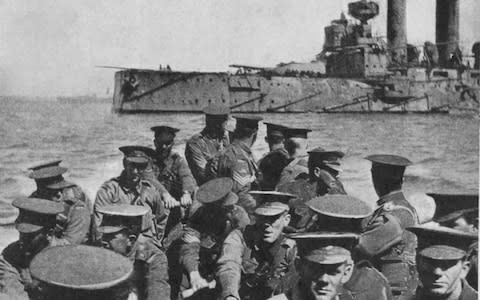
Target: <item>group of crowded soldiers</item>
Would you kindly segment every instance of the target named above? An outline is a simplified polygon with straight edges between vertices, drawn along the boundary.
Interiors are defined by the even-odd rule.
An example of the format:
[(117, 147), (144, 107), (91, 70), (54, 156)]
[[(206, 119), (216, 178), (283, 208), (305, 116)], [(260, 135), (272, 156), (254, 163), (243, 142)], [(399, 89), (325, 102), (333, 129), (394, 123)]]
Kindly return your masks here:
[(260, 116), (235, 115), (236, 129), (230, 133), (224, 129), (230, 113), (227, 107), (211, 105), (205, 109), (205, 128), (186, 142), (185, 158), (172, 151), (178, 129), (167, 126), (153, 127), (155, 149), (141, 146), (120, 147), (124, 155), (122, 174), (103, 183), (91, 204), (79, 186), (64, 179), (65, 168), (57, 161), (31, 168), (30, 178), (35, 180), (38, 189), (29, 197), (14, 200), (12, 204), (20, 210), (15, 225), (20, 234), (19, 240), (6, 247), (0, 257), (0, 299), (96, 299), (229, 299), (451, 299), (477, 299), (476, 267), (478, 195), (455, 195), (431, 194), (438, 207), (426, 211), (428, 206), (408, 201), (402, 191), (404, 172), (410, 161), (400, 156), (382, 154), (366, 156), (372, 164), (371, 170), (373, 185), (379, 197), (375, 208), (346, 193), (340, 179), (342, 152), (318, 147), (307, 152), (309, 130), (268, 123), (266, 139), (270, 150), (258, 163), (253, 159), (251, 148), (256, 140)]

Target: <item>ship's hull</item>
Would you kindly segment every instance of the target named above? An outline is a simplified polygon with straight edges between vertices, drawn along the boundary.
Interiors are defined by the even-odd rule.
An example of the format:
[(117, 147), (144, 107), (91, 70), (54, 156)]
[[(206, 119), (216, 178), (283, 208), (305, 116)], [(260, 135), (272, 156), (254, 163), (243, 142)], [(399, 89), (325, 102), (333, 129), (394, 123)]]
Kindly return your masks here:
[[(286, 113), (317, 112), (331, 113), (346, 112), (368, 113), (383, 112), (399, 113), (404, 112), (448, 112), (450, 108), (455, 107), (469, 111), (478, 112), (480, 77), (471, 76), (471, 72), (467, 71), (455, 78), (440, 76), (423, 77), (402, 76), (374, 81), (368, 81), (340, 78), (322, 78), (275, 76), (267, 76), (256, 74), (246, 74), (234, 75), (226, 73), (190, 73), (136, 70), (125, 70), (115, 73), (115, 86), (113, 106), (114, 111), (122, 113), (155, 112), (201, 112), (204, 107), (211, 103), (218, 103), (230, 106), (233, 112), (257, 113), (270, 112)], [(386, 85), (391, 90), (384, 91)]]

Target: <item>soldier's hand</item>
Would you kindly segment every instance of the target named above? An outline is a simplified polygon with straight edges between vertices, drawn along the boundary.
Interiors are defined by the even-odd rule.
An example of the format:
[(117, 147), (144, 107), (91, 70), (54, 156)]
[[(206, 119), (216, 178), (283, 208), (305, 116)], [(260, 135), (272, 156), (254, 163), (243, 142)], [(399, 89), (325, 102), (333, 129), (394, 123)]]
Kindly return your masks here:
[(190, 273), (190, 280), (191, 288), (196, 291), (206, 287), (208, 286), (208, 282), (200, 275), (198, 271), (194, 271)]
[(164, 193), (163, 195), (162, 193), (162, 197), (166, 208), (169, 209), (173, 208), (180, 205), (180, 203), (168, 193)]
[(186, 191), (182, 196), (180, 200), (180, 202), (181, 206), (186, 207), (190, 206), (192, 204), (192, 200), (190, 192)]

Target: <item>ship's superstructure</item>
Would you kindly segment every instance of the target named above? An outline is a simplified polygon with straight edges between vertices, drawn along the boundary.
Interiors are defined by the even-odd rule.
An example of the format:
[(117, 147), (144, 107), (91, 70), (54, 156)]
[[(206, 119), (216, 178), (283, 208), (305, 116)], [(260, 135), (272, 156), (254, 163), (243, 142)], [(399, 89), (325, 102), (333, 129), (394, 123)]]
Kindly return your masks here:
[(274, 68), (263, 68), (240, 65), (231, 65), (237, 69), (236, 73), (177, 72), (170, 69), (155, 70), (125, 69), (115, 73), (114, 110), (118, 112), (157, 112), (180, 111), (195, 112), (200, 111), (210, 103), (220, 103), (230, 106), (233, 111), (254, 113), (269, 112), (447, 112), (453, 109), (457, 110), (478, 112), (478, 101), (480, 94), (479, 45), (474, 46), (472, 50), (476, 59), (473, 68), (465, 64), (458, 46), (458, 0), (437, 0), (437, 25), (436, 44), (426, 42), (423, 48), (423, 60), (417, 47), (407, 44), (405, 14), (406, 0), (388, 0), (387, 42), (372, 35), (371, 25), (367, 22), (378, 15), (379, 7), (375, 2), (362, 0), (348, 4), (348, 12), (355, 20), (347, 19), (343, 14), (325, 28), (325, 40), (323, 51), (317, 56), (317, 60), (306, 64), (293, 63), (279, 65)]

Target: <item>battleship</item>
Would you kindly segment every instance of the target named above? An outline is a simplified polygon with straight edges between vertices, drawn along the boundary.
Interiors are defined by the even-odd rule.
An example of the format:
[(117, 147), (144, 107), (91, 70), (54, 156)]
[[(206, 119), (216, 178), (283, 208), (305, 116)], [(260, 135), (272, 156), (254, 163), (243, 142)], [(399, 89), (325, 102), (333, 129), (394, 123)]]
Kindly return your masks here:
[(373, 1), (360, 0), (348, 4), (349, 19), (342, 13), (339, 18), (324, 28), (325, 39), (322, 51), (309, 63), (294, 63), (280, 64), (272, 68), (233, 64), (234, 72), (181, 72), (173, 70), (168, 66), (157, 70), (123, 68), (115, 73), (114, 80), (113, 111), (120, 113), (185, 112), (200, 112), (206, 106), (213, 103), (228, 105), (233, 112), (258, 113), (299, 113), (308, 112), (331, 113), (399, 113), (412, 112), (421, 113), (478, 112), (480, 95), (480, 41), (471, 47), (472, 54), (463, 55), (459, 47), (459, 0), (436, 0), (436, 40), (420, 46), (415, 46), (407, 43), (406, 28), (406, 0), (388, 0), (387, 19), (387, 40), (374, 36), (369, 21), (379, 14), (379, 5)]

